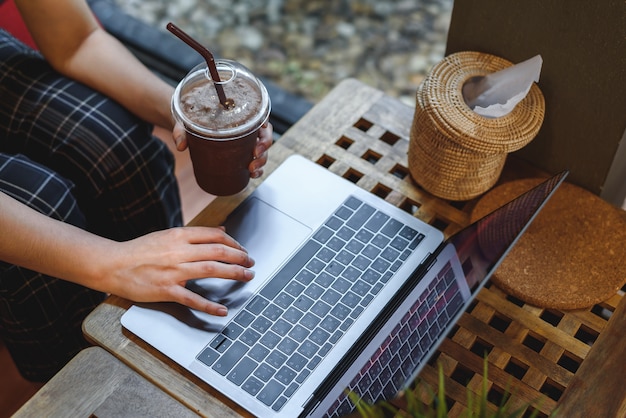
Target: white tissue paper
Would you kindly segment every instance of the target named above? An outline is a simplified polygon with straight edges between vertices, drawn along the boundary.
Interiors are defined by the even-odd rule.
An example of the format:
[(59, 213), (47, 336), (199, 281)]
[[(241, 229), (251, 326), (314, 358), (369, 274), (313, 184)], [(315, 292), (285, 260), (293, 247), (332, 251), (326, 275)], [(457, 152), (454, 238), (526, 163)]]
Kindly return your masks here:
[(539, 54), (530, 59), (491, 74), (471, 78), (464, 84), (462, 91), (465, 102), (475, 112), (485, 117), (494, 118), (503, 116), (511, 112), (518, 103), (528, 94), (533, 82), (538, 82), (543, 61)]

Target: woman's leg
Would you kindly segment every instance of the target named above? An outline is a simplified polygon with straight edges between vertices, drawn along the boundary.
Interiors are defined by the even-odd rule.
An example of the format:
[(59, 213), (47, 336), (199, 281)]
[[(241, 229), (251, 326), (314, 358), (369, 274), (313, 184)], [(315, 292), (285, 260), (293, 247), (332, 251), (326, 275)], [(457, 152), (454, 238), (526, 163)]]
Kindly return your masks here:
[[(4, 342), (21, 374), (28, 380), (44, 382), (49, 379), (83, 348), (88, 345), (83, 336), (81, 326), (84, 319), (103, 299), (105, 295), (78, 285), (51, 277), (0, 261), (0, 337)], [(21, 155), (0, 154), (0, 191), (28, 206), (52, 218), (84, 228), (85, 220), (72, 194), (73, 184), (46, 168)]]
[(100, 235), (119, 240), (126, 240), (152, 231), (182, 224), (179, 193), (174, 173), (174, 159), (166, 144), (152, 136), (152, 126), (140, 120), (115, 102), (81, 84), (63, 77), (50, 68), (40, 55), (0, 31), (0, 114), (0, 152), (26, 155), (72, 181), (76, 186), (74, 194), (87, 220), (87, 229)]

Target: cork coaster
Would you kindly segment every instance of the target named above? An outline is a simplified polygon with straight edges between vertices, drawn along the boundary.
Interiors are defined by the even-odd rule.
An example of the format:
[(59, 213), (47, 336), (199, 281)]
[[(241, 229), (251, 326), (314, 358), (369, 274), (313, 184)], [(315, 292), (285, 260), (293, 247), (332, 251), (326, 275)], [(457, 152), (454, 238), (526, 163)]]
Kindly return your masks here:
[[(492, 282), (511, 295), (538, 307), (568, 310), (586, 308), (610, 298), (626, 283), (626, 220), (621, 211), (589, 192), (569, 183), (563, 183), (526, 231), (492, 277)], [(493, 189), (480, 199), (472, 213), (472, 222), (537, 185), (543, 179), (527, 179), (507, 183)]]

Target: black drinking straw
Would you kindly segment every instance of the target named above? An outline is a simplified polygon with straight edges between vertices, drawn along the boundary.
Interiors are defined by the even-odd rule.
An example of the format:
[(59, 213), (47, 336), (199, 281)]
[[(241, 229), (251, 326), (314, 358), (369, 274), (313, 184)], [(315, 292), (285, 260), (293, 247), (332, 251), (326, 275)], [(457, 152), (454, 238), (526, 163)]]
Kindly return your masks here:
[(227, 99), (224, 92), (223, 87), (220, 83), (221, 81), (212, 53), (198, 42), (192, 38), (190, 36), (175, 25), (173, 23), (169, 22), (166, 27), (169, 31), (195, 50), (204, 58), (207, 64), (211, 77), (214, 81), (213, 85), (215, 86), (221, 105), (228, 110), (233, 105), (232, 100)]

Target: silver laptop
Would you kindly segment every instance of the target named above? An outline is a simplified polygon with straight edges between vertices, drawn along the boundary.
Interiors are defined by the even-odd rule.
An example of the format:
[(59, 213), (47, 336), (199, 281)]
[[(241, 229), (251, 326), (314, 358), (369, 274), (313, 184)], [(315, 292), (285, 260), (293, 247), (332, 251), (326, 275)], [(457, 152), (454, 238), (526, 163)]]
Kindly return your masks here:
[(214, 317), (172, 303), (134, 304), (123, 316), (121, 325), (252, 413), (259, 417), (342, 416), (355, 408), (345, 394), (351, 391), (370, 403), (391, 398), (412, 382), (483, 284), (567, 174), (561, 173), (445, 241), (442, 232), (301, 156), (292, 156), (277, 168), (226, 220), (226, 230), (245, 246), (255, 261), (256, 278), (247, 284), (214, 278), (199, 279), (188, 284), (189, 289), (229, 307), (228, 317)]

